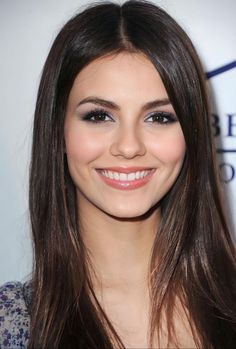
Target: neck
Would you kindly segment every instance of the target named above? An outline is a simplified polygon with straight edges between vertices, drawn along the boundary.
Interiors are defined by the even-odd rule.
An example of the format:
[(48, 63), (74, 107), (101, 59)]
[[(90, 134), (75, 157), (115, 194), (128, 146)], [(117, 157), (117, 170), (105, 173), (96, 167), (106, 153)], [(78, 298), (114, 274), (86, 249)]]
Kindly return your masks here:
[(109, 288), (126, 290), (128, 288), (140, 286), (147, 286), (148, 278), (149, 265), (153, 244), (160, 220), (160, 213), (159, 209), (154, 210), (143, 217), (128, 219), (124, 219), (111, 216), (94, 207), (92, 208), (93, 212), (85, 204), (80, 202), (79, 213), (80, 230), (92, 264), (92, 271), (94, 287), (105, 289)]

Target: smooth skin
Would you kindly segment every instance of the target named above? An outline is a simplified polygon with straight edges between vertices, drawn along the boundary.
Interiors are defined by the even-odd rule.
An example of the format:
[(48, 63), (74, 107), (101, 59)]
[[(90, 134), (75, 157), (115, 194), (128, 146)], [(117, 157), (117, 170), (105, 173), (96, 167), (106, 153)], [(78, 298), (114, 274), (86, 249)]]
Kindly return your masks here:
[[(70, 174), (76, 187), (81, 233), (91, 257), (96, 273), (93, 280), (95, 292), (119, 334), (128, 348), (147, 348), (148, 309), (149, 303), (147, 274), (151, 250), (161, 217), (158, 203), (174, 184), (182, 167), (185, 154), (185, 142), (182, 130), (159, 74), (150, 61), (142, 54), (119, 53), (97, 59), (84, 68), (78, 75), (75, 80), (69, 96), (64, 128), (65, 148)], [(123, 190), (111, 187), (102, 180), (97, 170), (112, 167), (131, 167), (138, 166), (155, 169), (153, 176), (144, 186), (131, 190)], [(95, 109), (103, 109), (94, 116), (89, 113)], [(186, 345), (193, 344), (187, 341)]]

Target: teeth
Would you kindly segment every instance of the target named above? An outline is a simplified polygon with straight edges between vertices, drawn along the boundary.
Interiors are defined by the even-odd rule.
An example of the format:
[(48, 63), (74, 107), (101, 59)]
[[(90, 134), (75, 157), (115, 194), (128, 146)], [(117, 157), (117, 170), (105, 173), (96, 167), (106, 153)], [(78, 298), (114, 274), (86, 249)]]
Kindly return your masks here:
[(130, 181), (135, 179), (135, 173), (129, 173), (127, 177), (128, 181), (129, 179)]
[[(116, 172), (114, 172), (114, 179), (119, 180), (119, 174)], [(106, 170), (105, 173), (106, 175)], [(109, 177), (109, 172), (108, 175)]]
[(108, 177), (106, 178), (114, 179), (120, 181), (132, 181), (138, 179), (143, 178), (148, 175), (151, 171), (151, 170), (133, 172), (128, 174), (109, 171), (104, 170), (100, 172), (102, 175)]
[(119, 175), (119, 179), (122, 181), (123, 179), (124, 181), (128, 180), (128, 175), (124, 173), (120, 173)]
[(109, 178), (113, 179), (114, 177), (114, 176), (113, 172), (109, 171), (108, 170), (108, 174)]

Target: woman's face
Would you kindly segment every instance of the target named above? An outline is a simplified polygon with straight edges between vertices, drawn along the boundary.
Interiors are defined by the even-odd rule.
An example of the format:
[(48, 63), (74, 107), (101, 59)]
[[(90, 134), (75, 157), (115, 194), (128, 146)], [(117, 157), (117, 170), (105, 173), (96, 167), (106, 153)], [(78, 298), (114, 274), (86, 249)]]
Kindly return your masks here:
[(158, 73), (150, 61), (141, 54), (121, 53), (113, 56), (99, 58), (91, 63), (80, 72), (75, 80), (69, 96), (66, 115), (64, 133), (67, 157), (70, 174), (76, 187), (79, 205), (87, 210), (95, 210), (103, 214), (106, 213), (119, 218), (130, 218), (142, 215), (160, 201), (173, 185), (180, 171), (185, 153), (185, 143), (183, 133), (172, 106), (169, 102), (166, 90)]

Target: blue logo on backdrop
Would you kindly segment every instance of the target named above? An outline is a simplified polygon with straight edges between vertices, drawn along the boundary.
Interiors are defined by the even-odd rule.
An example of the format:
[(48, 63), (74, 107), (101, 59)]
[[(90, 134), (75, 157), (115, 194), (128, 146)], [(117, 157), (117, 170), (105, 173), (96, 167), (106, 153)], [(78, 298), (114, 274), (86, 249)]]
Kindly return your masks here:
[[(226, 118), (224, 118), (224, 122), (226, 122), (226, 133), (222, 134), (220, 122), (220, 117), (215, 114), (212, 115), (213, 121), (214, 137), (218, 137), (221, 136), (229, 138), (236, 138), (236, 112), (234, 113), (226, 114)], [(228, 183), (232, 181), (236, 178), (236, 165), (229, 162), (220, 163), (220, 167), (222, 178), (224, 182)], [(206, 73), (206, 78), (209, 79), (233, 69), (236, 68), (236, 60), (223, 66)], [(218, 148), (217, 151), (219, 154), (228, 153), (236, 155), (236, 147), (231, 148)]]
[(206, 75), (207, 79), (209, 79), (213, 77), (228, 71), (234, 68), (236, 68), (236, 61), (234, 61), (232, 62), (227, 64), (223, 66), (213, 70), (214, 71), (207, 72)]

